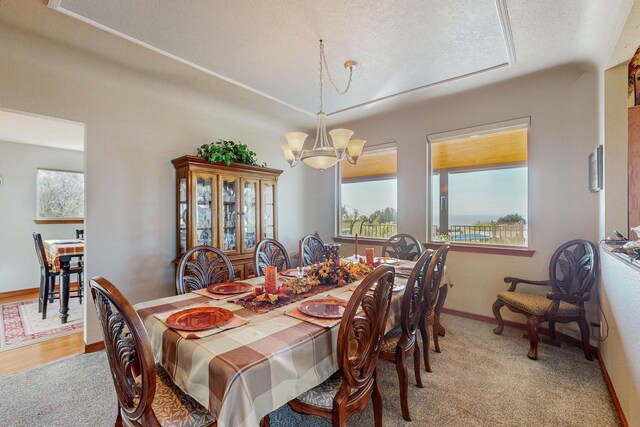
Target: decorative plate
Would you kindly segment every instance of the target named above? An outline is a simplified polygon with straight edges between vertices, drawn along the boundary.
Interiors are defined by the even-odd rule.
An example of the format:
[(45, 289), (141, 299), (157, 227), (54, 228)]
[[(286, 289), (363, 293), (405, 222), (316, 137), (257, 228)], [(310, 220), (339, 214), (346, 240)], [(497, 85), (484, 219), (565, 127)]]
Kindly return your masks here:
[(302, 302), (298, 307), (299, 311), (305, 314), (313, 317), (331, 319), (341, 318), (343, 315), (348, 302), (339, 300), (331, 298), (322, 298), (318, 299), (313, 299)]
[[(398, 292), (404, 290), (406, 287), (406, 285), (400, 284), (395, 284), (395, 282), (392, 288), (392, 292)], [(370, 289), (368, 292), (373, 293), (377, 286), (377, 283), (375, 283)]]
[(233, 318), (233, 313), (226, 309), (218, 307), (196, 307), (177, 312), (168, 317), (166, 321), (167, 326), (176, 330), (189, 331), (200, 331), (210, 329), (214, 327), (219, 326), (227, 322)]
[(250, 284), (242, 282), (222, 282), (207, 287), (207, 291), (210, 293), (225, 295), (233, 295), (248, 292), (253, 290), (253, 286)]
[[(285, 270), (284, 270), (278, 273), (281, 275), (289, 277), (298, 277), (298, 272), (297, 268), (293, 268)], [(303, 276), (307, 276), (309, 271), (309, 267), (303, 267)]]
[(379, 262), (383, 264), (392, 265), (396, 265), (401, 263), (402, 261), (396, 258), (384, 257), (375, 257), (373, 262)]

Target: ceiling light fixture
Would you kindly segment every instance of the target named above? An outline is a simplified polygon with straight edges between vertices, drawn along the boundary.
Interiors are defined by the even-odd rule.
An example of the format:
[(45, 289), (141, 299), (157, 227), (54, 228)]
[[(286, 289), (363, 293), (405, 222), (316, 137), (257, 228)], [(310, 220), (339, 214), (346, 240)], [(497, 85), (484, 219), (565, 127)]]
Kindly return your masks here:
[(317, 130), (315, 143), (312, 149), (304, 150), (304, 143), (309, 134), (301, 132), (293, 132), (285, 133), (286, 143), (281, 146), (285, 157), (291, 167), (297, 166), (299, 159), (312, 168), (323, 170), (330, 168), (340, 161), (346, 158), (349, 162), (355, 165), (367, 141), (358, 139), (350, 139), (354, 132), (348, 129), (334, 129), (328, 132), (331, 137), (333, 144), (329, 144), (326, 128), (326, 115), (323, 111), (323, 71), (325, 70), (332, 85), (339, 95), (345, 94), (350, 88), (352, 80), (353, 70), (357, 65), (357, 61), (349, 60), (345, 62), (344, 67), (349, 70), (349, 79), (346, 87), (342, 92), (338, 89), (329, 71), (324, 51), (323, 41), (320, 39), (319, 48), (320, 52), (319, 69), (319, 76), (320, 110), (317, 114)]

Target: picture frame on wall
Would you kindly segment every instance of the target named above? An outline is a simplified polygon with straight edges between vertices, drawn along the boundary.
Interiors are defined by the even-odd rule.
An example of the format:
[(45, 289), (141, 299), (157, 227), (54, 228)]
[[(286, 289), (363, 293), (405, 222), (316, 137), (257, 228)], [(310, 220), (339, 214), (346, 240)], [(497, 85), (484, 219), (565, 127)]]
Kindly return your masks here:
[(603, 189), (603, 146), (599, 145), (589, 156), (589, 190), (592, 192), (598, 192)]

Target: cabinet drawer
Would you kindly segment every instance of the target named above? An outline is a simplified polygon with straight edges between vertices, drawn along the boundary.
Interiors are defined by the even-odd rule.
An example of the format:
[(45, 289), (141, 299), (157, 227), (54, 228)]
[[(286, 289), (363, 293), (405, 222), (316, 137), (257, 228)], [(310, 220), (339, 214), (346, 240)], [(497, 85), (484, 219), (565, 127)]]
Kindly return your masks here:
[(233, 265), (234, 273), (234, 280), (242, 280), (245, 278), (243, 265)]
[(254, 265), (253, 263), (248, 263), (244, 265), (244, 277), (245, 279), (249, 279), (254, 277), (256, 276), (255, 272)]

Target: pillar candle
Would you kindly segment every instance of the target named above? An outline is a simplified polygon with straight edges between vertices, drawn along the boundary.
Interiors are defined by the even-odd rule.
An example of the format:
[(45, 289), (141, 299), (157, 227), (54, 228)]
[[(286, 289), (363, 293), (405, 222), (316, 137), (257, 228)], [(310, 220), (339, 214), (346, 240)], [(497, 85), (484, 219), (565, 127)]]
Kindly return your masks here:
[(372, 265), (374, 262), (374, 248), (366, 248), (366, 260), (367, 264)]
[(267, 266), (265, 270), (265, 288), (266, 292), (272, 294), (276, 293), (277, 271), (277, 266)]

